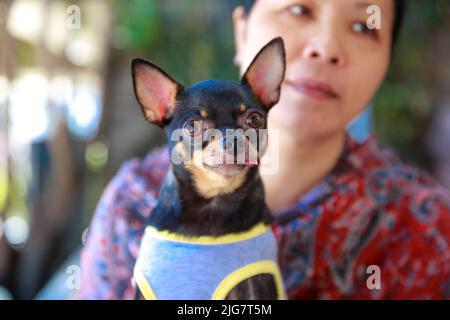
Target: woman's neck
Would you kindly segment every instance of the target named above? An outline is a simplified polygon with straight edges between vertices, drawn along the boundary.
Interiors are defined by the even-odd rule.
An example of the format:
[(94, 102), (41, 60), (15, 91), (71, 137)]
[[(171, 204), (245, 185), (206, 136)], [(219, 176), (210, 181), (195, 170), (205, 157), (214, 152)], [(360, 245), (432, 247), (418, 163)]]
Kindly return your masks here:
[[(327, 176), (336, 164), (342, 152), (345, 143), (346, 133), (338, 134), (314, 140), (309, 137), (304, 139), (296, 139), (288, 132), (279, 129), (279, 140), (277, 148), (279, 166), (275, 174), (268, 175), (261, 172), (262, 179), (265, 190), (265, 197), (266, 203), (271, 212), (276, 215), (276, 213), (288, 208), (293, 205), (308, 191)], [(270, 142), (269, 148), (275, 147), (275, 143)]]

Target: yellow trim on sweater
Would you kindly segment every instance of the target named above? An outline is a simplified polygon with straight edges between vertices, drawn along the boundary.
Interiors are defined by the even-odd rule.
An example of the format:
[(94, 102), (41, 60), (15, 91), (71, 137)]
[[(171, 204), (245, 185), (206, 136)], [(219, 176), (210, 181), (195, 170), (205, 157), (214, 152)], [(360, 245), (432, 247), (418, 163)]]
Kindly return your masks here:
[(247, 231), (239, 233), (228, 234), (226, 235), (214, 237), (215, 236), (206, 236), (192, 237), (175, 233), (170, 232), (166, 230), (160, 231), (153, 227), (149, 225), (146, 229), (147, 232), (153, 236), (161, 239), (184, 243), (209, 245), (214, 244), (223, 244), (237, 242), (247, 240), (258, 236), (264, 233), (269, 230), (269, 226), (263, 223), (259, 223)]
[[(277, 299), (281, 300), (286, 298), (284, 292), (284, 287), (279, 269), (275, 262), (270, 260), (266, 260), (247, 265), (236, 270), (223, 279), (216, 289), (211, 299), (214, 300), (224, 300), (231, 291), (233, 289), (241, 282), (253, 276), (264, 274), (271, 274), (274, 278), (277, 294)], [(146, 300), (158, 300), (152, 289), (145, 276), (140, 269), (136, 267), (134, 273), (135, 280), (139, 289)]]
[(275, 283), (277, 292), (277, 296), (279, 300), (285, 299), (283, 283), (279, 269), (277, 265), (274, 261), (269, 260), (265, 260), (247, 265), (236, 270), (230, 274), (224, 279), (222, 281), (216, 289), (212, 297), (213, 300), (224, 300), (231, 290), (237, 286), (241, 282), (253, 276), (263, 274), (270, 274), (274, 276)]
[(157, 300), (156, 296), (153, 291), (150, 285), (145, 276), (140, 269), (136, 266), (134, 271), (134, 275), (136, 283), (139, 289), (146, 300)]

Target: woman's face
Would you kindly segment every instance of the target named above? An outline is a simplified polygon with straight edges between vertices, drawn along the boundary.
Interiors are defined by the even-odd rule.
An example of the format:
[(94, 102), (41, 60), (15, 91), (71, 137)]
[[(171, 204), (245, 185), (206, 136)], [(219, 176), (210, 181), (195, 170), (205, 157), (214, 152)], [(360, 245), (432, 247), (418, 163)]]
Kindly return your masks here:
[[(347, 126), (368, 104), (383, 80), (389, 64), (394, 11), (394, 0), (371, 0), (370, 4), (362, 0), (257, 0), (248, 17), (244, 15), (243, 8), (236, 8), (233, 17), (237, 49), (236, 59), (240, 66), (242, 75), (260, 48), (275, 37), (282, 36), (285, 42), (287, 58), (286, 76), (282, 88), (280, 101), (269, 113), (269, 126), (287, 130), (295, 137), (323, 137), (342, 132)], [(367, 22), (371, 14), (366, 11), (371, 4), (377, 5), (381, 11), (381, 29), (368, 30)]]

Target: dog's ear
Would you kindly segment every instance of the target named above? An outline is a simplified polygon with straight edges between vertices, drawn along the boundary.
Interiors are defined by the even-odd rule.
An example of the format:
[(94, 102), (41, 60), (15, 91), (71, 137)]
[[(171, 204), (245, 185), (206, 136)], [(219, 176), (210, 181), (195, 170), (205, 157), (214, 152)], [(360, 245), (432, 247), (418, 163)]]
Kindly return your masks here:
[(261, 104), (268, 110), (279, 101), (282, 81), (284, 80), (286, 65), (286, 57), (284, 43), (281, 37), (277, 37), (263, 47), (256, 56), (248, 68), (241, 80), (241, 84), (248, 85)]
[(184, 87), (173, 79), (159, 67), (143, 59), (133, 59), (131, 62), (134, 92), (143, 112), (145, 119), (152, 123), (162, 127), (169, 121), (174, 111), (176, 103), (176, 96)]

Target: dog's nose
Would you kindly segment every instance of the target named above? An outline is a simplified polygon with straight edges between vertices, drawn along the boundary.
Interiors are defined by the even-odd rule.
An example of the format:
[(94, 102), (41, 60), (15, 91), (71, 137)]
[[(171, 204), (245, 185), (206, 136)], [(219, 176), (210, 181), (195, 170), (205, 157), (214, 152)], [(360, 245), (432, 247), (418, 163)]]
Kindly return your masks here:
[(236, 156), (241, 153), (244, 152), (245, 144), (243, 140), (243, 139), (236, 135), (229, 135), (224, 137), (222, 141), (222, 145), (224, 149), (229, 155)]
[(234, 150), (236, 149), (238, 141), (238, 138), (235, 136), (227, 136), (222, 140), (223, 147), (228, 153), (233, 154), (234, 154)]

